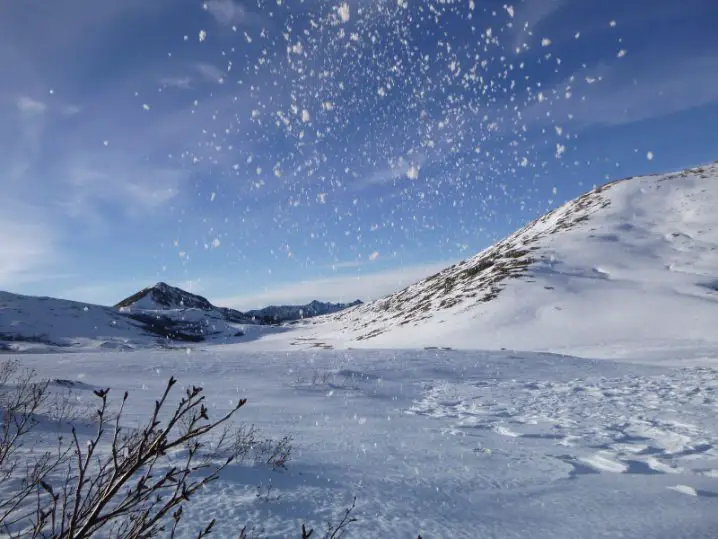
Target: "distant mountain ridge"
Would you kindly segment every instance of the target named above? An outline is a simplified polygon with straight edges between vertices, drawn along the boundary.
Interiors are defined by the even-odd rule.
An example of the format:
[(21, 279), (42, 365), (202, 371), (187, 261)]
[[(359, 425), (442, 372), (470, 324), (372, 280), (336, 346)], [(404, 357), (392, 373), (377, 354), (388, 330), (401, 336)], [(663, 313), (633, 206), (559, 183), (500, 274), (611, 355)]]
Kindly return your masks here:
[(228, 321), (236, 323), (273, 324), (287, 322), (324, 315), (336, 313), (347, 308), (357, 306), (363, 303), (359, 300), (349, 303), (339, 303), (323, 302), (315, 300), (305, 305), (292, 305), (272, 306), (244, 312), (229, 308), (215, 306), (203, 296), (191, 293), (163, 282), (159, 282), (154, 285), (143, 289), (116, 304), (115, 308), (121, 311), (131, 311), (136, 309), (158, 311), (192, 309), (217, 313)]
[(304, 305), (296, 305), (270, 306), (260, 309), (248, 311), (244, 314), (250, 316), (262, 323), (275, 323), (286, 322), (330, 314), (334, 314), (343, 310), (363, 304), (362, 300), (356, 300), (350, 303), (338, 303), (322, 302), (315, 300), (308, 304)]
[(136, 293), (110, 307), (52, 298), (27, 296), (0, 291), (0, 352), (39, 352), (78, 349), (88, 350), (98, 349), (130, 350), (139, 348), (175, 346), (181, 343), (199, 343), (204, 342), (223, 343), (237, 342), (246, 336), (246, 327), (281, 323), (335, 312), (345, 308), (345, 304), (334, 304), (315, 301), (305, 306), (270, 307), (244, 313), (230, 308), (218, 307), (202, 296), (160, 282)]

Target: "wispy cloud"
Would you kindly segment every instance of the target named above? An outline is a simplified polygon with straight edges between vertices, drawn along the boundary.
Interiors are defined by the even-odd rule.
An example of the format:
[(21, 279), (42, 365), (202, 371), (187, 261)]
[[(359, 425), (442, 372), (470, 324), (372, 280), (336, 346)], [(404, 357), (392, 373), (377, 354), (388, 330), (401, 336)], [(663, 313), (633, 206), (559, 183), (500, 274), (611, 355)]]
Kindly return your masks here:
[[(593, 126), (618, 126), (667, 115), (718, 101), (718, 56), (692, 57), (662, 57), (659, 62), (651, 56), (643, 56), (632, 61), (619, 60), (611, 66), (601, 65), (593, 69), (580, 71), (558, 85), (549, 93), (555, 96), (551, 103), (534, 103), (524, 111), (524, 118), (528, 121), (546, 121), (546, 111), (550, 111), (552, 120), (567, 122), (570, 115), (572, 125), (583, 129)], [(571, 99), (564, 98), (568, 88), (571, 88)]]
[(19, 111), (25, 114), (40, 114), (44, 113), (47, 109), (47, 105), (43, 102), (32, 98), (27, 96), (19, 96), (16, 103)]
[(285, 284), (257, 293), (248, 295), (217, 297), (213, 301), (216, 305), (233, 307), (242, 310), (248, 310), (274, 304), (304, 304), (314, 300), (338, 302), (348, 302), (358, 299), (369, 301), (397, 291), (417, 281), (451, 265), (455, 260), (411, 266), (370, 273), (358, 273), (351, 275), (308, 280)]
[(379, 168), (352, 185), (356, 188), (362, 188), (382, 184), (396, 180), (402, 179), (411, 180), (417, 179), (421, 168), (429, 159), (424, 153), (419, 153), (402, 157), (382, 168)]
[(208, 82), (219, 82), (223, 80), (226, 75), (225, 71), (212, 64), (201, 62), (195, 64), (194, 67), (199, 74)]
[(527, 42), (535, 38), (534, 31), (539, 29), (540, 26), (547, 21), (569, 2), (566, 0), (525, 0), (524, 2), (516, 6), (516, 13), (513, 32), (512, 33), (513, 37), (511, 42), (513, 50), (520, 52), (525, 46), (529, 46)]
[(63, 105), (60, 109), (61, 113), (64, 115), (69, 116), (73, 116), (80, 113), (82, 108), (76, 105)]
[(241, 4), (232, 0), (208, 0), (205, 4), (207, 10), (215, 19), (221, 25), (227, 26), (232, 25), (254, 25), (260, 23), (262, 19), (259, 15), (248, 10)]
[(358, 268), (366, 264), (366, 260), (347, 260), (333, 263), (325, 266), (326, 269), (331, 269), (335, 271), (345, 269), (353, 269)]
[(191, 89), (193, 84), (193, 79), (189, 76), (179, 76), (177, 77), (164, 77), (160, 78), (160, 84), (164, 87), (169, 87), (186, 90)]
[(103, 210), (109, 207), (119, 211), (121, 215), (131, 218), (143, 217), (161, 207), (179, 195), (190, 174), (187, 169), (158, 166), (149, 163), (133, 162), (120, 155), (120, 159), (111, 159), (97, 162), (78, 160), (68, 163), (67, 168), (61, 172), (65, 187), (63, 194), (58, 195), (58, 204), (67, 216), (75, 218), (92, 217), (96, 222), (104, 221)]

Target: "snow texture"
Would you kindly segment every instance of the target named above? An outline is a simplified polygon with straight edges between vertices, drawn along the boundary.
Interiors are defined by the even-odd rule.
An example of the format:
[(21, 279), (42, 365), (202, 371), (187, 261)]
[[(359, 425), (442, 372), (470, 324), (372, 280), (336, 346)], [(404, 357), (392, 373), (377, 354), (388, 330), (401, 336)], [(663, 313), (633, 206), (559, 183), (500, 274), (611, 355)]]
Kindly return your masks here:
[(357, 497), (356, 522), (345, 537), (446, 537), (469, 538), (543, 537), (562, 538), (635, 537), (714, 538), (718, 523), (715, 505), (718, 494), (718, 360), (687, 368), (665, 367), (658, 356), (644, 355), (644, 364), (533, 353), (434, 351), (313, 350), (287, 353), (253, 352), (250, 344), (186, 352), (88, 353), (22, 356), (23, 364), (50, 378), (82, 382), (75, 390), (83, 403), (91, 399), (89, 388), (108, 386), (117, 401), (125, 389), (131, 393), (127, 421), (130, 426), (151, 408), (167, 377), (176, 374), (181, 384), (200, 384), (208, 389), (208, 408), (216, 417), (243, 396), (249, 399), (240, 419), (257, 424), (267, 436), (294, 435), (295, 454), (286, 471), (272, 472), (260, 466), (234, 466), (190, 505), (188, 524), (218, 518), (217, 537), (231, 537), (245, 523), (262, 528), (269, 538), (294, 537), (302, 520), (318, 526), (335, 517)]

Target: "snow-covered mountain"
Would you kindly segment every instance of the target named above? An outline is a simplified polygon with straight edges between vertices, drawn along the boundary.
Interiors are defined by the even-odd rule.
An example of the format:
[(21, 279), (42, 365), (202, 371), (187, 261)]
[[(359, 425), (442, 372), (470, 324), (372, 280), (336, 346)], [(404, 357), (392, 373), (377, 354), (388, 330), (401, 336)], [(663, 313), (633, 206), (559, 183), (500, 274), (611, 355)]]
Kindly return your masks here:
[(116, 304), (115, 308), (123, 312), (152, 311), (160, 311), (164, 312), (173, 311), (177, 312), (192, 309), (204, 312), (215, 318), (223, 318), (230, 323), (249, 324), (256, 323), (251, 317), (234, 309), (216, 306), (204, 297), (169, 285), (163, 282), (159, 282), (154, 285), (143, 289)]
[(171, 286), (163, 282), (160, 282), (152, 286), (146, 288), (126, 298), (114, 306), (119, 309), (126, 308), (153, 310), (194, 308), (202, 310), (214, 310), (215, 308), (206, 298), (185, 291), (179, 288)]
[(509, 348), (550, 350), (612, 348), (619, 354), (623, 344), (641, 342), (647, 347), (662, 341), (717, 342), (718, 338), (718, 169), (717, 163), (675, 173), (626, 179), (601, 186), (554, 210), (482, 252), (390, 296), (330, 316), (305, 322), (310, 335), (302, 337), (338, 345), (386, 347), (443, 346), (465, 348)]
[(214, 306), (206, 298), (160, 282), (123, 300), (113, 307), (107, 307), (51, 298), (26, 296), (0, 291), (0, 351), (46, 351), (71, 348), (76, 349), (110, 348), (129, 349), (193, 342), (231, 343), (246, 335), (246, 327), (289, 321), (338, 311), (347, 305), (316, 302), (304, 306), (272, 307), (248, 313), (243, 313), (233, 309)]
[(221, 314), (192, 309), (165, 311), (119, 309), (53, 298), (27, 296), (0, 291), (0, 350), (11, 351), (47, 351), (67, 348), (80, 349), (129, 349), (183, 342), (199, 342), (215, 339), (225, 343), (243, 335), (242, 329), (229, 323)]
[(269, 306), (261, 309), (248, 311), (244, 314), (257, 320), (261, 323), (281, 323), (335, 313), (362, 304), (362, 301), (358, 300), (350, 303), (339, 303), (321, 302), (315, 300), (308, 304), (302, 305)]
[(207, 312), (213, 312), (231, 322), (247, 324), (274, 324), (288, 322), (322, 315), (331, 314), (361, 304), (360, 299), (350, 303), (334, 303), (315, 301), (305, 305), (295, 305), (269, 306), (261, 309), (251, 310), (244, 313), (230, 308), (215, 306), (206, 298), (169, 285), (164, 282), (160, 282), (131, 295), (114, 306), (125, 313), (140, 310), (165, 311), (195, 309)]

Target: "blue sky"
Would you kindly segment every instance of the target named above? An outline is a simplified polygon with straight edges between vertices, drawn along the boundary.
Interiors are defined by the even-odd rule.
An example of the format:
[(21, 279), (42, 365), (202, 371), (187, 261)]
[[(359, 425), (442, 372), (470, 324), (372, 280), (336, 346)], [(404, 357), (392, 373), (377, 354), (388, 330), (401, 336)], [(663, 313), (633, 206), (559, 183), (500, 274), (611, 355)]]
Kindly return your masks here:
[(284, 301), (372, 299), (476, 252), (549, 209), (608, 179), (673, 169), (718, 159), (718, 8), (712, 0), (527, 0), (523, 1), (353, 0), (346, 1), (124, 0), (114, 2), (25, 0), (0, 4), (0, 289), (108, 304), (160, 279), (202, 294), (219, 303), (246, 309)]

